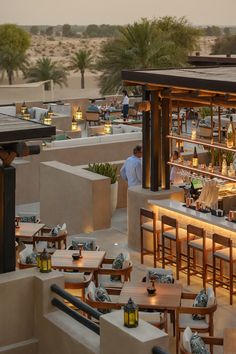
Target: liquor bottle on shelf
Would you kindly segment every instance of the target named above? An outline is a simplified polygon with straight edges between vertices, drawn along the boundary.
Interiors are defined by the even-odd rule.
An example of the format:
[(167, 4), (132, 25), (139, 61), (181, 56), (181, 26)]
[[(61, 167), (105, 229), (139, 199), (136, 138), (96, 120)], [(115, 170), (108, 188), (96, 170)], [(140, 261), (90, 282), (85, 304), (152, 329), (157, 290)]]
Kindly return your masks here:
[(194, 148), (194, 153), (192, 159), (192, 166), (197, 168), (198, 166), (198, 156), (196, 146)]
[(233, 163), (230, 163), (230, 166), (228, 172), (228, 176), (230, 177), (234, 177), (235, 176), (235, 172), (234, 168)]
[(226, 157), (227, 156), (223, 155), (222, 168), (221, 172), (223, 176), (224, 174), (226, 177), (228, 173), (227, 164)]
[(192, 140), (196, 140), (197, 136), (196, 127), (196, 123), (194, 120), (192, 123), (192, 129), (191, 138)]
[(227, 129), (226, 140), (226, 144), (228, 148), (233, 148), (234, 144), (234, 132), (232, 116), (230, 116), (230, 121), (229, 125)]

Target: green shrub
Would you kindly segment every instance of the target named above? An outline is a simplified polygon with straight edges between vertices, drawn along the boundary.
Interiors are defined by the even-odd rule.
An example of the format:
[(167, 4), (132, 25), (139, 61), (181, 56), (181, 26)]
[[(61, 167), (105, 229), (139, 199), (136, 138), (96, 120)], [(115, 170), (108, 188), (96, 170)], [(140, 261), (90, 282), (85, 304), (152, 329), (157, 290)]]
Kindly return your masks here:
[(108, 163), (96, 163), (92, 164), (89, 164), (88, 168), (86, 169), (92, 172), (97, 173), (104, 176), (109, 177), (111, 180), (111, 184), (114, 184), (117, 180), (117, 166), (114, 166)]

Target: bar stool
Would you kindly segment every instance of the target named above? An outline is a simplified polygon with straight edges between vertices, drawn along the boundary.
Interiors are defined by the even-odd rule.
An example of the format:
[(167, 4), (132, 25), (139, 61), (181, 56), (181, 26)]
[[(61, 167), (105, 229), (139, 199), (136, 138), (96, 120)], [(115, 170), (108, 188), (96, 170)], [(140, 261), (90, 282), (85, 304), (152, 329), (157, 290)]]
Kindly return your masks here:
[[(160, 240), (161, 222), (157, 220), (156, 219), (156, 214), (152, 211), (147, 209), (141, 208), (140, 209), (140, 221), (141, 243), (141, 264), (143, 264), (145, 255), (153, 255), (153, 263), (155, 269), (157, 261), (160, 259)], [(147, 232), (152, 234), (153, 251), (151, 251), (144, 247), (144, 230)], [(150, 221), (146, 221), (143, 219), (150, 219)]]
[[(228, 237), (222, 236), (218, 234), (213, 234), (213, 287), (216, 292), (217, 282), (222, 286), (228, 287), (230, 291), (230, 305), (234, 304), (233, 303), (233, 296), (236, 292), (233, 287), (234, 281), (235, 276), (233, 270), (233, 266), (236, 261), (236, 250), (233, 246), (233, 241)], [(223, 262), (229, 263), (229, 277), (223, 274), (224, 270), (223, 269)], [(220, 262), (219, 276), (216, 274), (218, 269), (216, 268), (217, 258)]]
[[(161, 219), (162, 221), (161, 229), (162, 233), (162, 266), (164, 269), (166, 264), (176, 264), (176, 279), (179, 280), (179, 271), (187, 268), (181, 266), (182, 262), (182, 256), (184, 256), (181, 250), (181, 246), (184, 240), (185, 242), (187, 238), (186, 230), (179, 228), (177, 220), (173, 218), (163, 215)], [(172, 243), (175, 242), (176, 250), (175, 248), (176, 253), (173, 256), (172, 249)], [(166, 238), (170, 241), (170, 247), (166, 247), (165, 243)], [(168, 249), (169, 253), (166, 252)]]
[[(195, 275), (198, 274), (202, 275), (203, 283), (203, 288), (206, 288), (207, 276), (207, 270), (209, 265), (207, 262), (208, 255), (212, 250), (213, 245), (212, 240), (206, 237), (205, 229), (195, 226), (191, 225), (187, 225), (187, 257), (188, 261), (187, 270), (187, 284), (190, 285), (190, 279), (191, 275)], [(196, 263), (196, 252), (199, 251), (202, 253), (202, 265)], [(191, 255), (191, 248), (192, 250), (192, 258)]]

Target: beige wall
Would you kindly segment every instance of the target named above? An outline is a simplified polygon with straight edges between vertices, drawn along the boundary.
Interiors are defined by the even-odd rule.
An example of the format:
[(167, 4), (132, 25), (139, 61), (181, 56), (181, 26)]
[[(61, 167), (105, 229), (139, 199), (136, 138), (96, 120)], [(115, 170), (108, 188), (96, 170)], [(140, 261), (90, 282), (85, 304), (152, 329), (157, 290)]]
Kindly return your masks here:
[[(141, 142), (138, 140), (136, 141), (128, 141), (112, 143), (73, 147), (65, 149), (51, 149), (43, 150), (40, 155), (35, 155), (29, 156), (23, 159), (15, 159), (14, 164), (13, 164), (16, 168), (16, 204), (21, 204), (37, 202), (39, 201), (40, 189), (40, 162), (43, 162), (55, 160), (66, 164), (75, 166), (78, 165), (87, 165), (88, 163), (99, 162), (104, 162), (125, 160), (129, 156), (132, 154), (133, 147)], [(121, 207), (125, 206), (124, 202), (118, 205)]]
[(106, 177), (87, 171), (80, 167), (71, 166), (55, 161), (44, 163), (41, 164), (40, 175), (40, 217), (43, 222), (50, 226), (66, 223), (69, 234), (76, 234), (82, 232), (91, 232), (95, 230), (109, 228), (111, 219), (110, 198), (110, 179)]

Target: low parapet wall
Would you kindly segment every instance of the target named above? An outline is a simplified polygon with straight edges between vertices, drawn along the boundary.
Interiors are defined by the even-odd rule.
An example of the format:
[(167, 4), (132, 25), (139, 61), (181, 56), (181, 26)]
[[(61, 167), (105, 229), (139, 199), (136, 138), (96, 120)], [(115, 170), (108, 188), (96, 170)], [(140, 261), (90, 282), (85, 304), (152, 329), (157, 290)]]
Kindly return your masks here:
[[(96, 143), (89, 140), (94, 138), (87, 138), (87, 143), (83, 145), (65, 147), (49, 148), (42, 150), (40, 155), (32, 155), (25, 158), (17, 159), (15, 160), (14, 165), (16, 168), (16, 204), (22, 204), (38, 202), (40, 198), (40, 162), (55, 161), (61, 162), (72, 166), (87, 165), (87, 163), (117, 161), (124, 160), (133, 153), (133, 147), (141, 142), (141, 135), (132, 140), (119, 140), (116, 135), (116, 139), (110, 139), (110, 141)], [(133, 135), (137, 133), (129, 133)], [(124, 136), (125, 134), (120, 134)]]

